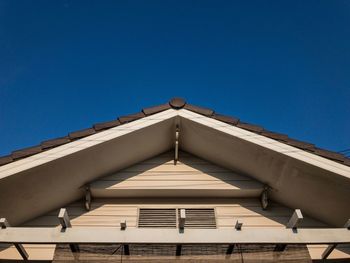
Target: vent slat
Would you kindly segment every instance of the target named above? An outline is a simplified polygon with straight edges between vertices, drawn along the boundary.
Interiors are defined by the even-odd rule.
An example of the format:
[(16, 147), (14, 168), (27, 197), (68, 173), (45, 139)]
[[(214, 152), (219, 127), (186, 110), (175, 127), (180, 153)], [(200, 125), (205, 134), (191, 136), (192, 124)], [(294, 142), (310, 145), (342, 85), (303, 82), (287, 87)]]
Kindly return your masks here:
[[(205, 209), (200, 208), (197, 208), (193, 209), (185, 209), (186, 218), (185, 223), (185, 228), (216, 228), (216, 225), (215, 212), (213, 208), (207, 209), (209, 208), (203, 208)], [(178, 216), (180, 216), (179, 214), (178, 212)]]
[(157, 228), (161, 227), (162, 228), (176, 228), (176, 209), (151, 209), (141, 208), (143, 209), (139, 209), (139, 217), (138, 226), (140, 227)]

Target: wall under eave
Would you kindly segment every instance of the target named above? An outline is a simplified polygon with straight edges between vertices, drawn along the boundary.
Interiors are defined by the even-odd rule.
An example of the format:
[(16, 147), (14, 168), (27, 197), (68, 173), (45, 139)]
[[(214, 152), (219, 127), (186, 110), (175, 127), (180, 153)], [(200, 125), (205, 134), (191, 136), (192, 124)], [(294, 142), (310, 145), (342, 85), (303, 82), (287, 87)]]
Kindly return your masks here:
[(249, 176), (272, 187), (270, 194), (271, 198), (289, 207), (301, 209), (304, 213), (334, 226), (342, 227), (350, 217), (349, 201), (350, 193), (350, 168), (345, 166), (305, 152), (301, 150), (278, 142), (273, 140), (203, 116), (185, 111), (181, 119), (181, 134), (180, 147), (184, 150), (214, 163)]

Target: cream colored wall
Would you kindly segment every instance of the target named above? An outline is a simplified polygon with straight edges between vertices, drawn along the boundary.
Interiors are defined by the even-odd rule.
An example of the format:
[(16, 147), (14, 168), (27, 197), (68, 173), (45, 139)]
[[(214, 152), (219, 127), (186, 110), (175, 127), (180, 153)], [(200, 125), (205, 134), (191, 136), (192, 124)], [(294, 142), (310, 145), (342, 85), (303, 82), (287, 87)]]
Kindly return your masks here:
[[(272, 202), (268, 210), (262, 210), (259, 198), (131, 198), (99, 198), (93, 200), (90, 211), (85, 210), (82, 200), (70, 204), (66, 207), (73, 227), (82, 227), (95, 226), (102, 227), (119, 226), (121, 220), (127, 220), (127, 227), (137, 227), (138, 208), (197, 208), (202, 207), (215, 209), (217, 224), (217, 228), (233, 228), (237, 219), (243, 222), (243, 228), (266, 227), (284, 227), (294, 210)], [(173, 187), (180, 183), (184, 185), (188, 182), (196, 182), (200, 188), (203, 181), (217, 189), (218, 184), (223, 188), (228, 187), (239, 180), (255, 182), (247, 177), (234, 173), (185, 153), (180, 153), (181, 161), (177, 166), (173, 166), (172, 153), (167, 153), (102, 179), (98, 181), (109, 181), (111, 185), (117, 185), (123, 182), (128, 182), (128, 186), (135, 187), (135, 183), (146, 188), (155, 182), (164, 182), (169, 187)], [(59, 209), (57, 209), (28, 222), (22, 225), (29, 227), (60, 227), (57, 217)], [(52, 259), (55, 246), (49, 245), (25, 245), (31, 259)], [(5, 249), (0, 249), (0, 259), (4, 258), (21, 259), (14, 247)], [(307, 217), (302, 222), (301, 227), (326, 227), (320, 222)], [(314, 258), (319, 258), (325, 248), (324, 246), (309, 246), (310, 255)], [(335, 250), (329, 258), (339, 258), (347, 256), (344, 252), (350, 247)]]
[(214, 195), (216, 197), (222, 196), (239, 197), (255, 197), (260, 195), (263, 188), (262, 184), (251, 178), (231, 171), (195, 157), (187, 153), (181, 152), (179, 154), (180, 158), (176, 165), (173, 164), (174, 152), (172, 151), (132, 166), (128, 168), (95, 181), (91, 185), (92, 195), (100, 197), (138, 197), (173, 196), (189, 197)]

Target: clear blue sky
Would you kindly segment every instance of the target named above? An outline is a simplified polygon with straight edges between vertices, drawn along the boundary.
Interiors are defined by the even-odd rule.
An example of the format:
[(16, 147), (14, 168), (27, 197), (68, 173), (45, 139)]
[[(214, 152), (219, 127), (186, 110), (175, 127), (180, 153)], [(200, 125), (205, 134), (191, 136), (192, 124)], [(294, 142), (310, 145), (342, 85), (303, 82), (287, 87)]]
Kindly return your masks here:
[(153, 0), (135, 1), (30, 1), (0, 0), (0, 156), (17, 149), (34, 145), (43, 140), (65, 135), (71, 131), (90, 127), (93, 123), (110, 120), (119, 116), (139, 111), (143, 107), (164, 103), (174, 96), (182, 96), (190, 103), (212, 108), (221, 113), (238, 117), (245, 121), (261, 125), (270, 130), (288, 134), (292, 138), (308, 141), (327, 149), (339, 151), (350, 147), (350, 1), (181, 1)]

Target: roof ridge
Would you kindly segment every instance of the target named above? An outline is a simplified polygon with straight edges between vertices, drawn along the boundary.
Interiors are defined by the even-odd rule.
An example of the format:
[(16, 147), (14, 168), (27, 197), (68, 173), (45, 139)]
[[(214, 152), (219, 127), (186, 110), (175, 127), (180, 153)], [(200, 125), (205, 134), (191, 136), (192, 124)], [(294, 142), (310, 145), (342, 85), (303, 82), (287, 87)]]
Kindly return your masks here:
[(16, 161), (59, 146), (88, 136), (110, 128), (122, 125), (172, 108), (177, 110), (184, 109), (203, 115), (252, 132), (306, 151), (332, 160), (345, 165), (350, 166), (350, 159), (343, 154), (332, 151), (319, 148), (314, 145), (314, 144), (290, 138), (286, 135), (266, 130), (262, 127), (258, 125), (243, 122), (238, 118), (217, 113), (211, 109), (189, 104), (182, 98), (176, 97), (173, 98), (167, 103), (142, 109), (140, 112), (119, 117), (113, 120), (94, 124), (92, 127), (72, 132), (65, 136), (43, 141), (38, 145), (17, 150), (8, 155), (0, 157), (0, 166)]

